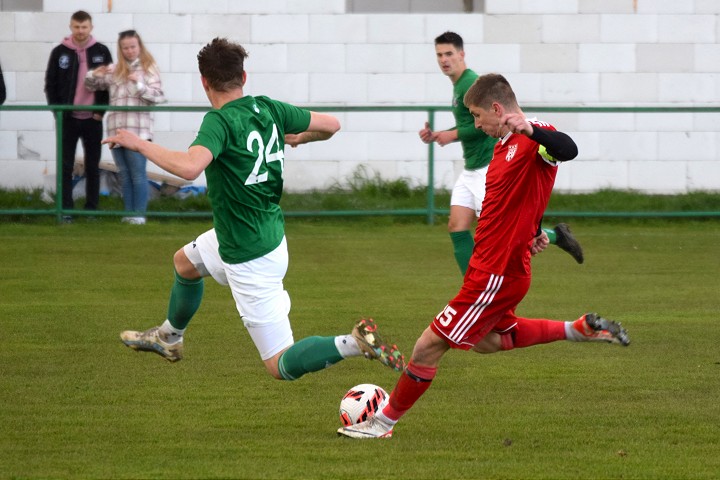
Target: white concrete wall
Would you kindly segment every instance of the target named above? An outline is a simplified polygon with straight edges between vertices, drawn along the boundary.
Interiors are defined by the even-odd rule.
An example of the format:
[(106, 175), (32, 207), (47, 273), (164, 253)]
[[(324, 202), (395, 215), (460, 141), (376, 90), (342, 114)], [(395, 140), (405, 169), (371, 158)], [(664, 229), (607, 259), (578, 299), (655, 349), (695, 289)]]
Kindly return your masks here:
[[(115, 51), (117, 32), (135, 27), (160, 64), (169, 105), (208, 105), (197, 75), (195, 55), (201, 46), (215, 36), (227, 36), (244, 44), (249, 51), (247, 94), (264, 94), (293, 103), (313, 106), (448, 105), (452, 86), (435, 64), (433, 38), (447, 29), (456, 31), (465, 38), (468, 65), (479, 72), (499, 71), (508, 77), (525, 109), (572, 135), (580, 146), (579, 159), (560, 168), (557, 191), (587, 192), (603, 188), (632, 189), (653, 193), (676, 193), (694, 190), (720, 190), (720, 113), (542, 113), (542, 106), (720, 106), (720, 2), (713, 0), (486, 0), (486, 14), (345, 14), (345, 0), (126, 0), (113, 2), (112, 13), (106, 0), (44, 0), (44, 13), (0, 12), (0, 58), (8, 92), (8, 104), (44, 104), (43, 78), (49, 52), (68, 32), (69, 14), (81, 8), (93, 14), (96, 38)], [(341, 181), (360, 164), (367, 164), (386, 178), (407, 177), (417, 184), (427, 183), (427, 148), (416, 136), (427, 115), (414, 112), (338, 113), (344, 128), (333, 140), (286, 151), (286, 187), (291, 190), (322, 188)], [(54, 183), (54, 125), (50, 112), (0, 112), (0, 184), (4, 187), (37, 187)], [(155, 141), (183, 151), (194, 138), (201, 113), (158, 113)], [(451, 187), (462, 165), (459, 145), (436, 149), (436, 186)], [(439, 113), (436, 127), (452, 126), (450, 113)]]

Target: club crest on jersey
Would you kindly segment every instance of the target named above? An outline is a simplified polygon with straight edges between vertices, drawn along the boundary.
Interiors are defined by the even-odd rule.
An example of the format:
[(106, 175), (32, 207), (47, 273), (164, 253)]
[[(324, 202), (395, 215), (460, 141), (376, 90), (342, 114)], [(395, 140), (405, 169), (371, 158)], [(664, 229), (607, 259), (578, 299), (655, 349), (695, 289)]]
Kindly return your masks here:
[(506, 155), (505, 159), (508, 163), (509, 162), (513, 159), (517, 150), (518, 145), (516, 144), (512, 144), (514, 145), (509, 145), (507, 154)]
[(61, 55), (59, 58), (58, 63), (60, 68), (63, 69), (68, 69), (70, 64), (70, 60), (69, 56), (65, 55)]

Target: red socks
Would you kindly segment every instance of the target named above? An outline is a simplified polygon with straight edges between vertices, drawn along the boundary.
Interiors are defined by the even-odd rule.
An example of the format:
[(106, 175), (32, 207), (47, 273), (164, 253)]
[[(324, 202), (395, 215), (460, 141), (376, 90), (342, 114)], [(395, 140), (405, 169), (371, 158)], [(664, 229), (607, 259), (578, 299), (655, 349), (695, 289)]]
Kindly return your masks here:
[[(431, 367), (416, 365), (411, 361), (399, 379), (390, 396), (388, 403), (382, 410), (382, 414), (390, 420), (394, 422), (398, 421), (414, 404), (425, 392), (430, 386), (437, 372), (437, 367)], [(541, 319), (532, 319), (518, 318), (516, 326), (509, 335), (502, 335), (502, 350), (509, 350), (513, 348), (522, 348), (566, 339), (565, 322)]]
[(437, 371), (437, 367), (428, 367), (415, 365), (414, 363), (410, 362), (398, 381), (390, 396), (389, 401), (382, 412), (389, 420), (396, 421), (410, 409), (414, 404), (425, 392), (429, 388), (434, 377)]
[[(502, 350), (508, 350), (515, 348), (522, 348), (534, 345), (548, 343), (566, 339), (565, 326), (566, 322), (542, 319), (534, 319), (518, 318), (516, 326), (509, 335), (503, 335)], [(512, 341), (507, 341), (506, 337), (512, 336)]]

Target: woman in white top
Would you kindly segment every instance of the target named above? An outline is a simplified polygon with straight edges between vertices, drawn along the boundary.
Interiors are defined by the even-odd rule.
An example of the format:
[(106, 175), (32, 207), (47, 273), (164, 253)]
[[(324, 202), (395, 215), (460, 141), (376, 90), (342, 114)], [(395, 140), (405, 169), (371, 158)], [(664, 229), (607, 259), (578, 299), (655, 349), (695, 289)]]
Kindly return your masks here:
[[(120, 60), (116, 64), (99, 67), (89, 72), (85, 78), (85, 85), (91, 91), (108, 89), (110, 94), (110, 104), (114, 106), (147, 106), (165, 102), (159, 71), (152, 55), (146, 50), (140, 37), (135, 30), (127, 30), (119, 34), (117, 58)], [(122, 221), (134, 224), (144, 224), (148, 200), (148, 182), (146, 168), (146, 158), (137, 152), (118, 147), (111, 150), (113, 158), (119, 170), (125, 210), (140, 216), (124, 217)], [(107, 132), (109, 136), (116, 135), (118, 129), (129, 130), (145, 140), (152, 140), (153, 130), (153, 114), (149, 111), (111, 111), (107, 116)]]

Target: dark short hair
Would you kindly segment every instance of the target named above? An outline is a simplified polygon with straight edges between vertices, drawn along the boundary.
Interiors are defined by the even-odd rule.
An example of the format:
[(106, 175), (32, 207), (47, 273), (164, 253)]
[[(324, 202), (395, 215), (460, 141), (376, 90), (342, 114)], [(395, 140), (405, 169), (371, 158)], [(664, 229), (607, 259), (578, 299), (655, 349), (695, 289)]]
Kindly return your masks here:
[(201, 49), (197, 56), (200, 74), (205, 78), (209, 86), (217, 91), (227, 91), (244, 86), (243, 85), (244, 60), (248, 57), (247, 51), (239, 44), (232, 42), (225, 38), (216, 37)]
[(447, 31), (435, 38), (435, 45), (442, 44), (452, 44), (458, 50), (464, 50), (464, 45), (462, 37), (456, 33), (449, 31)]
[(87, 12), (82, 10), (78, 10), (72, 14), (71, 19), (78, 22), (82, 22), (89, 21), (92, 23), (92, 19), (91, 15)]
[(464, 104), (468, 107), (475, 106), (487, 110), (496, 102), (506, 107), (511, 107), (517, 105), (517, 99), (509, 83), (505, 77), (499, 74), (492, 73), (484, 75), (478, 77), (466, 93), (463, 99)]

